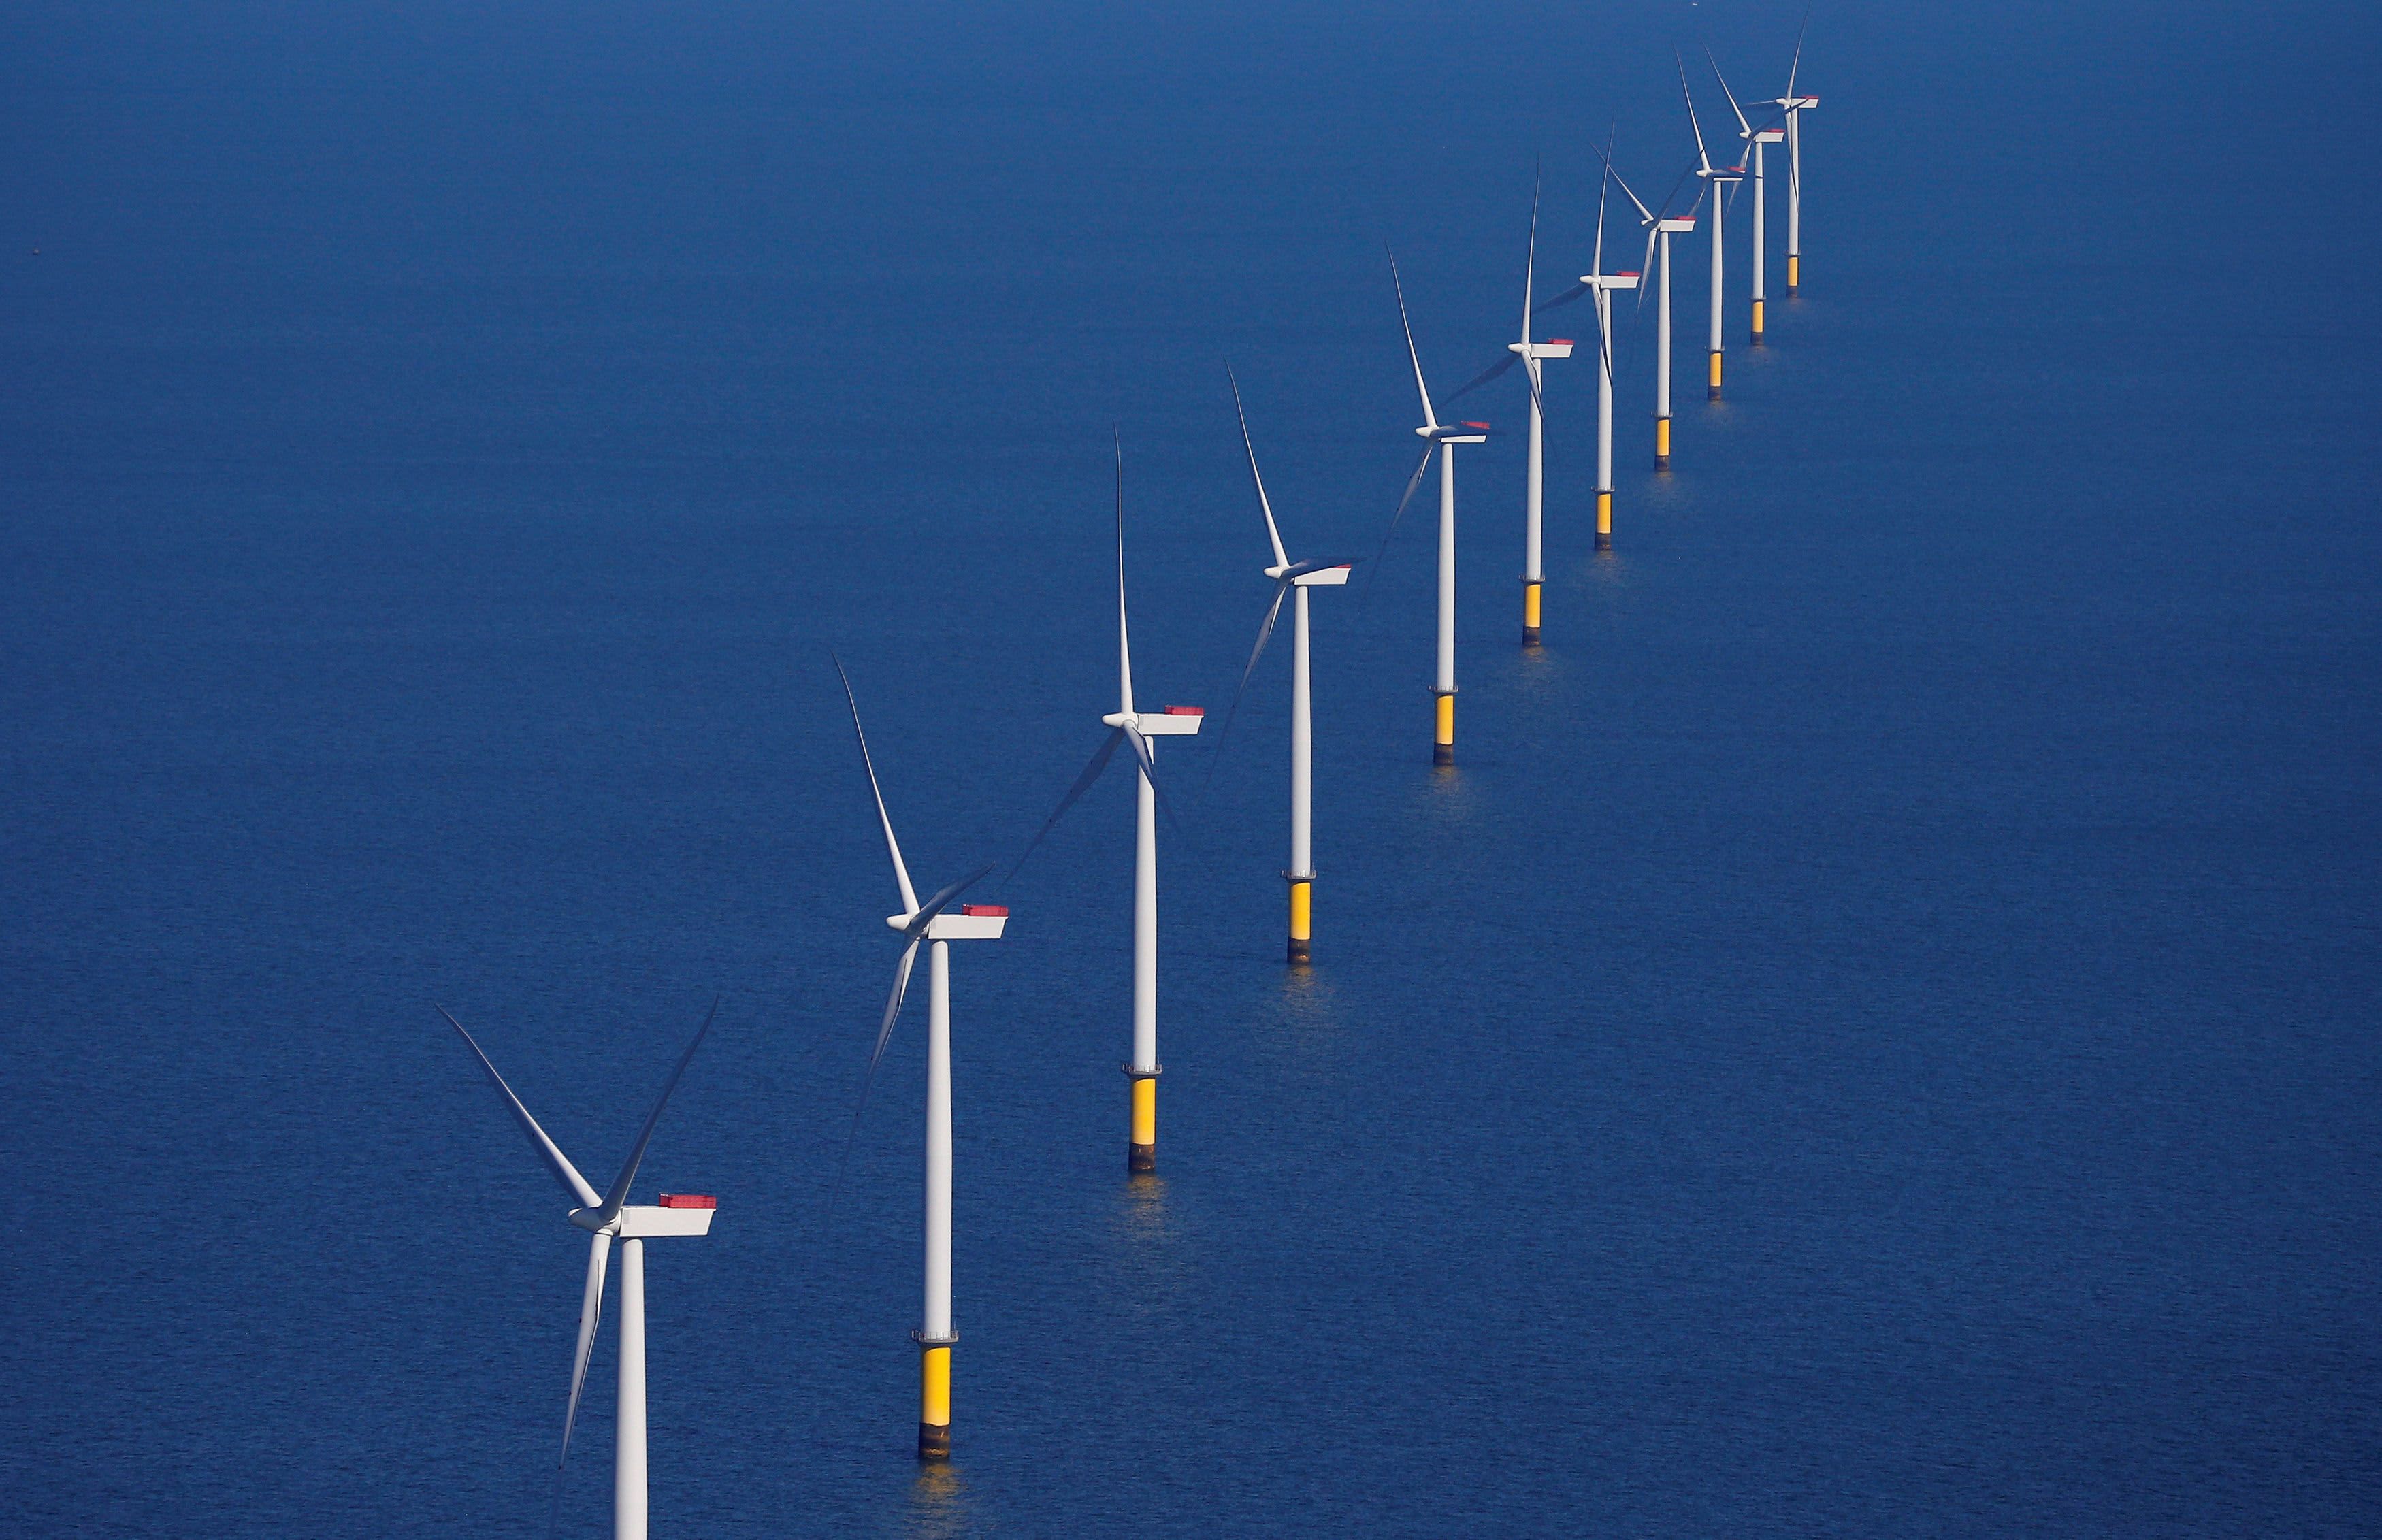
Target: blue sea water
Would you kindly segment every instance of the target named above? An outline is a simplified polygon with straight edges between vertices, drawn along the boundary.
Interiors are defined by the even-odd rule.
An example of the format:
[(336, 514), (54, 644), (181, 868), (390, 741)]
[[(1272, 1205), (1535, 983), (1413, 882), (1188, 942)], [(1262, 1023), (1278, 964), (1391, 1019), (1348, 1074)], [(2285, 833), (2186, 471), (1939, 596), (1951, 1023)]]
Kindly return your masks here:
[[(2377, 225), (2355, 170), (2382, 35), (2359, 6), (1825, 4), (1810, 23), (1804, 290), (1744, 347), (1745, 202), (1733, 208), (1728, 397), (1701, 400), (1702, 245), (1681, 241), (1676, 470), (1650, 470), (1651, 316), (1621, 306), (1615, 550), (1590, 550), (1591, 374), (1552, 364), (1546, 647), (1519, 650), (1520, 441), (1462, 461), (1459, 765), (1430, 767), (1430, 508), (1410, 510), (1372, 584), (1317, 597), (1317, 963), (1282, 966), (1286, 647), (1268, 655), (1228, 747), (1166, 745), (1160, 1177), (1125, 1179), (1130, 783), (1113, 776), (1011, 883), (1009, 938), (954, 956), (958, 1197), (955, 1461), (914, 1461), (922, 1021), (913, 1005), (840, 1184), (837, 1167), (894, 953), (890, 885), (825, 648), (850, 661), (896, 821), (923, 886), (1016, 849), (1099, 741), (1112, 692), (1111, 426), (1123, 438), (1139, 691), (1222, 712), (1270, 593), (1222, 371), (1229, 354), (1294, 551), (1370, 558), (1411, 461), (1413, 402), (1381, 245), (1395, 243), (1424, 363), (1444, 390), (1511, 338), (1534, 163), (1546, 167), (1541, 292), (1586, 267), (1599, 141), (1659, 193), (1689, 153), (1669, 49), (1707, 43), (1748, 95), (1784, 87), (1791, 5), (863, 7), (707, 4), (20, 6), (0, 19), (0, 1156), (18, 1190), (0, 1298), (0, 1482), (17, 1534), (543, 1534), (584, 1248), (434, 1002), (463, 1018), (571, 1156), (605, 1181), (677, 1048), (717, 995), (719, 1023), (669, 1111), (639, 1188), (717, 1192), (713, 1237), (649, 1249), (656, 1534), (2371, 1534), (2382, 1530), (2377, 813), (2382, 767)], [(611, 1431), (608, 1329), (561, 1509), (566, 1534), (605, 1532)], [(1504, 426), (1524, 408), (1513, 375), (1476, 398)]]

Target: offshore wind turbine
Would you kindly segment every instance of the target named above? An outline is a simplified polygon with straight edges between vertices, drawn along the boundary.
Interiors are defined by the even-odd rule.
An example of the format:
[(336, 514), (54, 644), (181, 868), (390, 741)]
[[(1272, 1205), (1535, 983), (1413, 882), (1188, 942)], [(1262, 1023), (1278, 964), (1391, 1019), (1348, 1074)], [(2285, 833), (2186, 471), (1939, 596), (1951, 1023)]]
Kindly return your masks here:
[(1743, 165), (1714, 167), (1709, 158), (1685, 75), (1683, 58), (1678, 58), (1681, 85), (1697, 146), (1699, 165), (1694, 174), (1704, 181), (1711, 212), (1711, 258), (1708, 399), (1718, 400), (1722, 394), (1724, 343), (1724, 218), (1727, 189), (1742, 179)]
[(599, 1322), (610, 1250), (616, 1239), (621, 1243), (614, 1483), (614, 1540), (646, 1540), (648, 1513), (644, 1245), (645, 1239), (706, 1235), (717, 1205), (710, 1195), (663, 1193), (655, 1205), (632, 1205), (626, 1202), (662, 1111), (716, 1016), (716, 999), (710, 1014), (677, 1060), (610, 1189), (599, 1195), (525, 1107), (471, 1034), (441, 1006), (440, 1012), (460, 1035), (537, 1154), (572, 1203), (569, 1221), (592, 1234), (566, 1418), (558, 1461), (556, 1500)]
[[(1545, 361), (1570, 358), (1574, 344), (1570, 338), (1553, 338), (1533, 343), (1530, 334), (1534, 310), (1535, 234), (1540, 203), (1539, 188), (1534, 184), (1519, 341), (1506, 345), (1507, 355), (1450, 395), (1450, 404), (1504, 374), (1518, 361), (1525, 364), (1530, 401), (1526, 499), (1523, 646), (1537, 647), (1541, 642), (1542, 585), (1543, 427), (1542, 365)], [(1577, 296), (1575, 291), (1543, 308), (1553, 309)]]
[(1390, 524), (1392, 533), (1435, 454), (1441, 456), (1437, 636), (1435, 681), (1436, 713), (1434, 764), (1444, 766), (1454, 764), (1455, 593), (1455, 487), (1453, 446), (1484, 443), (1490, 424), (1473, 422), (1442, 424), (1436, 418), (1419, 362), (1403, 298), (1402, 284), (1392, 253), (1390, 260), (1401, 320), (1424, 419), (1414, 431), (1427, 445)]
[(1143, 1174), (1155, 1171), (1156, 1081), (1163, 1070), (1157, 1056), (1157, 979), (1158, 909), (1156, 827), (1159, 792), (1151, 739), (1159, 736), (1196, 736), (1204, 717), (1203, 708), (1171, 704), (1157, 712), (1137, 711), (1135, 702), (1125, 595), (1121, 436), (1117, 447), (1116, 499), (1119, 708), (1100, 719), (1111, 731), (1050, 817), (1012, 866), (1013, 874), (1064, 813), (1101, 775), (1120, 743), (1131, 743), (1137, 762), (1134, 930), (1134, 971), (1132, 1060), (1122, 1067), (1131, 1084), (1128, 1171)]
[(1756, 128), (1747, 118), (1707, 47), (1706, 58), (1740, 127), (1739, 138), (1750, 146), (1753, 191), (1751, 245), (1750, 345), (1764, 346), (1764, 308), (1766, 270), (1766, 199), (1764, 168), (1766, 146), (1783, 141), (1786, 131), (1774, 121)]
[[(1605, 275), (1601, 268), (1607, 186), (1601, 183), (1591, 271), (1578, 279), (1581, 287), (1590, 292), (1599, 328), (1598, 460), (1596, 549), (1611, 549), (1613, 481), (1612, 450), (1613, 353), (1610, 297), (1614, 291), (1638, 288), (1641, 275), (1633, 271)], [(1606, 177), (1610, 177), (1608, 144)]]
[(1661, 213), (1647, 207), (1613, 167), (1608, 155), (1604, 161), (1606, 171), (1639, 213), (1641, 225), (1648, 229), (1648, 247), (1640, 269), (1658, 271), (1656, 401), (1655, 417), (1656, 437), (1655, 469), (1667, 471), (1670, 467), (1672, 344), (1672, 236), (1693, 231), (1695, 221), (1693, 206), (1686, 215), (1670, 215), (1668, 197)]
[(1275, 562), (1263, 570), (1276, 589), (1222, 731), (1228, 733), (1241, 696), (1275, 628), (1285, 596), (1292, 598), (1294, 650), (1290, 746), (1290, 865), (1283, 874), (1289, 885), (1289, 931), (1287, 959), (1293, 965), (1305, 965), (1311, 959), (1311, 889), (1314, 879), (1311, 847), (1311, 703), (1308, 589), (1346, 584), (1351, 564), (1317, 561), (1293, 562), (1288, 556), (1259, 469), (1240, 396), (1227, 366), (1251, 477)]
[(923, 1302), (921, 1326), (911, 1334), (920, 1351), (920, 1407), (918, 1457), (930, 1461), (949, 1459), (951, 1446), (951, 1353), (958, 1339), (952, 1319), (952, 1159), (949, 944), (953, 941), (1001, 939), (1009, 910), (994, 905), (961, 905), (955, 914), (949, 910), (956, 897), (992, 870), (984, 865), (919, 903), (904, 862), (875, 772), (850, 681), (838, 659), (835, 666), (844, 689), (902, 908), (885, 922), (905, 940), (862, 1088), (861, 1106), (902, 1009), (919, 946), (929, 947), (929, 995), (924, 1176)]
[[(1786, 259), (1786, 294), (1791, 297), (1798, 293), (1799, 285), (1799, 197), (1800, 162), (1799, 117), (1803, 112), (1814, 109), (1820, 104), (1817, 96), (1798, 93), (1796, 84), (1804, 30), (1799, 30), (1786, 92), (1774, 102), (1784, 115), (1788, 166)], [(1804, 26), (1808, 26), (1808, 9)]]
[(1519, 341), (1508, 345), (1510, 352), (1523, 362), (1529, 384), (1530, 409), (1527, 468), (1523, 642), (1525, 646), (1539, 646), (1541, 628), (1543, 446), (1542, 367), (1545, 361), (1570, 358), (1573, 347), (1571, 339), (1554, 338), (1534, 343), (1530, 336), (1539, 196), (1535, 186), (1528, 251)]

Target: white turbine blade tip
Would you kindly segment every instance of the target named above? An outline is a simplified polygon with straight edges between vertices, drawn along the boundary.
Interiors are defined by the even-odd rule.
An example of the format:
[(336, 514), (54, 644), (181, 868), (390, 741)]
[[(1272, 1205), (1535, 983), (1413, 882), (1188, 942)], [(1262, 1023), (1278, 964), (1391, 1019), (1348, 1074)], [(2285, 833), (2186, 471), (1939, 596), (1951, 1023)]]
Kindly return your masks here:
[(600, 1317), (605, 1280), (612, 1238), (608, 1232), (591, 1237), (590, 1259), (583, 1295), (583, 1302), (564, 1434), (558, 1461), (558, 1471), (566, 1461)]
[(867, 776), (900, 893), (906, 910), (916, 906), (915, 892), (892, 827), (858, 712), (854, 691), (839, 656), (830, 648), (830, 657), (845, 692), (857, 742), (864, 758), (864, 767)]
[(466, 1042), (488, 1079), (501, 1095), (519, 1126), (568, 1195), (576, 1198), (583, 1206), (594, 1207), (601, 1202), (592, 1186), (561, 1152), (499, 1073), (480, 1045), (451, 1014), (442, 1006), (436, 1008)]

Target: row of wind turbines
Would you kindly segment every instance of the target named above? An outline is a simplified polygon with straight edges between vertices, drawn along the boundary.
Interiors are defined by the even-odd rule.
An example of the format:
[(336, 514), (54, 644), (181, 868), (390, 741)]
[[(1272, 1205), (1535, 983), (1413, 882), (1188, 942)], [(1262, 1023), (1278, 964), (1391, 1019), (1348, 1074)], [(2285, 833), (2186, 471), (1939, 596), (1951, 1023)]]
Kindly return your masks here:
[[(1568, 291), (1541, 304), (1534, 298), (1539, 196), (1534, 192), (1527, 253), (1520, 336), (1501, 359), (1453, 393), (1449, 404), (1507, 373), (1517, 361), (1524, 367), (1529, 399), (1525, 509), (1523, 645), (1539, 645), (1542, 622), (1544, 367), (1573, 355), (1572, 338), (1532, 339), (1532, 318), (1584, 297), (1590, 299), (1598, 337), (1596, 549), (1611, 549), (1613, 521), (1614, 294), (1639, 291), (1647, 271), (1656, 274), (1655, 469), (1668, 471), (1672, 463), (1673, 238), (1695, 231), (1700, 211), (1708, 211), (1710, 262), (1708, 400), (1722, 399), (1725, 352), (1725, 216), (1729, 201), (1752, 170), (1750, 342), (1762, 347), (1766, 332), (1766, 149), (1783, 142), (1788, 155), (1786, 293), (1800, 290), (1800, 115), (1818, 106), (1820, 99), (1799, 90), (1800, 35), (1782, 96), (1752, 104), (1776, 110), (1759, 126), (1749, 118), (1707, 50), (1706, 58), (1736, 120), (1747, 159), (1715, 165), (1703, 135), (1682, 57), (1675, 55), (1696, 154), (1659, 207), (1649, 207), (1613, 165), (1610, 142), (1597, 151), (1602, 168), (1590, 268)], [(1455, 446), (1486, 443), (1492, 426), (1483, 421), (1441, 422), (1430, 397), (1393, 255), (1392, 275), (1423, 420), (1414, 430), (1425, 446), (1390, 524), (1392, 534), (1436, 454), (1441, 465), (1434, 758), (1439, 764), (1454, 764), (1455, 676)], [(1639, 269), (1607, 273), (1602, 268), (1607, 193), (1617, 186), (1636, 210), (1648, 241)], [(1685, 209), (1673, 212), (1680, 192), (1692, 177), (1700, 189)]]
[[(1587, 296), (1598, 333), (1596, 548), (1611, 548), (1614, 363), (1612, 297), (1656, 273), (1655, 468), (1671, 467), (1672, 238), (1694, 232), (1701, 211), (1711, 230), (1708, 399), (1721, 398), (1724, 352), (1724, 217), (1731, 195), (1749, 176), (1753, 185), (1750, 341), (1760, 347), (1765, 335), (1765, 149), (1783, 142), (1787, 155), (1786, 294), (1800, 289), (1800, 116), (1819, 101), (1799, 90), (1799, 34), (1783, 95), (1753, 104), (1776, 110), (1757, 127), (1712, 64), (1748, 153), (1737, 165), (1713, 165), (1681, 59), (1678, 71), (1697, 156), (1659, 207), (1650, 206), (1620, 176), (1605, 145), (1591, 267), (1568, 292), (1540, 304), (1533, 294), (1539, 200), (1533, 195), (1520, 336), (1502, 359), (1448, 397), (1451, 402), (1522, 364), (1530, 398), (1525, 504), (1524, 646), (1539, 645), (1542, 616), (1543, 366), (1573, 356), (1571, 339), (1532, 339), (1533, 316)], [(902, 907), (884, 923), (903, 939), (862, 1084), (854, 1132), (924, 947), (928, 972), (922, 1312), (912, 1337), (920, 1355), (919, 1457), (944, 1460), (951, 1452), (952, 1193), (951, 944), (1002, 938), (1008, 908), (960, 900), (1000, 864), (984, 863), (920, 900), (893, 827), (850, 677), (835, 660)], [(612, 1247), (620, 1245), (613, 1531), (616, 1540), (645, 1540), (647, 1530), (644, 1241), (707, 1235), (717, 1204), (712, 1195), (664, 1193), (650, 1206), (626, 1201), (666, 1105), (710, 1028), (718, 1004), (677, 1059), (610, 1188), (600, 1194), (559, 1150), (460, 1022), (446, 1015), (571, 1204), (566, 1217), (591, 1236), (555, 1490), (558, 1514), (563, 1473), (598, 1328)], [(1128, 1170), (1155, 1171), (1158, 1077), (1158, 825), (1165, 799), (1156, 767), (1155, 739), (1199, 733), (1201, 707), (1136, 705), (1126, 602), (1123, 453), (1119, 439), (1116, 506), (1118, 704), (1091, 759), (1007, 870), (1012, 876), (1126, 746), (1136, 761), (1133, 986)], [(1300, 966), (1311, 960), (1313, 863), (1310, 591), (1347, 584), (1352, 562), (1293, 559), (1262, 478), (1236, 381), (1227, 370), (1250, 477), (1272, 559), (1262, 573), (1275, 587), (1220, 737), (1223, 736), (1288, 604), (1292, 620), (1287, 960)], [(1392, 277), (1423, 421), (1414, 431), (1425, 445), (1383, 538), (1383, 551), (1436, 455), (1441, 463), (1434, 762), (1451, 765), (1454, 754), (1455, 567), (1455, 447), (1487, 442), (1487, 422), (1441, 422), (1431, 399), (1393, 256)], [(1602, 263), (1606, 189), (1620, 187), (1648, 235), (1640, 271), (1604, 273)], [(1701, 188), (1684, 211), (1672, 208), (1690, 177)]]

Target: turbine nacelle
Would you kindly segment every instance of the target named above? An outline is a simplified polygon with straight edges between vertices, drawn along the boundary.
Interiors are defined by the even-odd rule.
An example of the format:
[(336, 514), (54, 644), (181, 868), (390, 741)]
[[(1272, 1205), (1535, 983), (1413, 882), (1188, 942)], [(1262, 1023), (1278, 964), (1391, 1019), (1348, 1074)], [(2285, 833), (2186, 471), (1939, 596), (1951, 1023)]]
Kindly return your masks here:
[(570, 1215), (571, 1222), (581, 1228), (622, 1239), (643, 1239), (699, 1236), (707, 1235), (717, 1206), (715, 1198), (687, 1194), (663, 1194), (663, 1203), (654, 1205), (624, 1205), (608, 1224), (601, 1223), (601, 1209), (574, 1208)]
[(1415, 429), (1416, 434), (1437, 444), (1454, 445), (1485, 443), (1491, 425), (1486, 422), (1463, 422), (1455, 424), (1421, 426)]
[(1821, 100), (1815, 96), (1789, 96), (1776, 99), (1773, 104), (1789, 112), (1816, 109)]
[(1608, 275), (1584, 275), (1578, 281), (1584, 287), (1610, 290), (1630, 290), (1639, 287), (1641, 275), (1635, 272), (1621, 272)]
[(1507, 344), (1507, 350), (1533, 360), (1567, 359), (1571, 356), (1574, 344), (1572, 339), (1552, 338), (1541, 342), (1519, 342)]
[(1774, 144), (1783, 142), (1786, 137), (1785, 130), (1781, 128), (1764, 128), (1753, 131), (1750, 135), (1741, 134), (1740, 139), (1749, 139), (1752, 142), (1762, 144)]
[[(1009, 911), (1005, 906), (965, 904), (935, 913), (918, 934), (925, 939), (934, 941), (999, 939), (1002, 935)], [(917, 913), (914, 912), (886, 917), (889, 928), (907, 934), (916, 924)]]
[(1156, 713), (1111, 713), (1101, 717), (1103, 724), (1113, 728), (1127, 728), (1148, 738), (1161, 736), (1190, 736), (1198, 733), (1204, 715), (1204, 708), (1170, 705)]
[(1691, 216), (1665, 216), (1654, 222), (1657, 232), (1668, 234), (1680, 234), (1692, 232), (1696, 225), (1695, 217)]
[(1345, 585), (1354, 564), (1344, 563), (1303, 571), (1288, 567), (1270, 567), (1264, 569), (1265, 576), (1277, 582), (1286, 582), (1295, 587), (1329, 586)]

